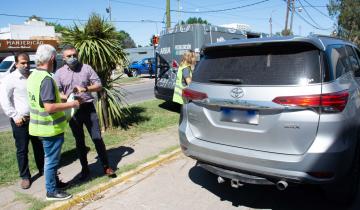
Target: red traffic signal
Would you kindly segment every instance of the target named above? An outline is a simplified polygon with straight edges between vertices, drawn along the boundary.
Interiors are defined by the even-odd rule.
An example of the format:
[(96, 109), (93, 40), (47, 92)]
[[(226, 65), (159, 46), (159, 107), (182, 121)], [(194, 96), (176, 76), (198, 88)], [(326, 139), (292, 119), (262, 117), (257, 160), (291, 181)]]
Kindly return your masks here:
[(159, 42), (159, 36), (155, 35), (153, 35), (152, 40), (153, 47), (154, 46), (158, 46)]

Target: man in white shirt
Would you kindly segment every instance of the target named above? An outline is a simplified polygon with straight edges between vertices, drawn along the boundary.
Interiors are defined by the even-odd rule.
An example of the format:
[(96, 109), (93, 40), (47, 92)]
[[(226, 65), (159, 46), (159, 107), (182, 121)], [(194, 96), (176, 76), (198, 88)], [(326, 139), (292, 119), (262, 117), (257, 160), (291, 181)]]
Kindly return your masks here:
[(22, 189), (28, 189), (31, 185), (31, 176), (28, 161), (28, 148), (29, 140), (31, 141), (33, 148), (35, 160), (40, 175), (43, 175), (44, 161), (44, 153), (42, 143), (37, 137), (31, 136), (29, 134), (29, 107), (27, 93), (27, 79), (30, 73), (30, 66), (29, 62), (30, 60), (28, 54), (24, 53), (20, 53), (15, 56), (16, 70), (9, 74), (2, 80), (1, 89), (2, 92), (5, 96), (0, 102), (4, 112), (10, 119), (17, 152), (16, 152), (19, 171), (20, 176), (22, 180), (20, 185)]

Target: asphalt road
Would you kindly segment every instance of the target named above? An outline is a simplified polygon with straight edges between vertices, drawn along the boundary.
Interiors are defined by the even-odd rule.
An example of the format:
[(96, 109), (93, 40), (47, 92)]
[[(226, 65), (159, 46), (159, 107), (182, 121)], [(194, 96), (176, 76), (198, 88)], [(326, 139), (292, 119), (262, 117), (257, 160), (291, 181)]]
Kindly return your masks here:
[[(126, 92), (126, 96), (125, 98), (128, 104), (131, 104), (153, 99), (155, 98), (153, 90), (154, 84), (154, 79), (143, 78), (140, 83), (132, 84), (121, 86), (122, 89)], [(0, 131), (4, 131), (12, 129), (11, 128), (8, 117), (5, 115), (0, 105)]]
[(333, 210), (360, 209), (360, 203), (359, 198), (352, 207), (346, 208), (327, 199), (324, 194), (319, 188), (311, 187), (291, 187), (283, 191), (278, 191), (272, 186), (262, 186), (246, 185), (237, 189), (230, 187), (229, 181), (218, 185), (216, 176), (196, 166), (196, 162), (189, 158), (182, 156), (180, 158), (157, 169), (142, 173), (131, 180), (127, 181), (123, 184), (119, 184), (95, 198), (83, 207), (83, 209), (150, 209), (173, 209), (177, 210), (184, 209), (202, 209), (206, 210), (231, 209), (244, 210), (261, 209), (284, 210), (323, 210)]
[(132, 104), (137, 103), (155, 98), (154, 93), (154, 79), (143, 78), (141, 81), (141, 83), (131, 84), (123, 86), (121, 86), (126, 92), (126, 100), (128, 104)]

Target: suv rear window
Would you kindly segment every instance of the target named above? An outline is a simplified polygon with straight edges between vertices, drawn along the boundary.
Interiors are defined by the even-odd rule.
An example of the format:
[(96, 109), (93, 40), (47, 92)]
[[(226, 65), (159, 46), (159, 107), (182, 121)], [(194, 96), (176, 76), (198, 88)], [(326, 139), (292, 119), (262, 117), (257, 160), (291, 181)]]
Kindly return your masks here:
[(291, 85), (321, 83), (320, 64), (320, 51), (313, 46), (307, 43), (295, 42), (297, 43), (280, 43), (262, 44), (257, 46), (227, 47), (217, 47), (205, 49), (204, 55), (198, 65), (193, 74), (193, 82), (210, 83), (215, 80), (230, 80), (234, 79), (240, 81), (244, 85)]

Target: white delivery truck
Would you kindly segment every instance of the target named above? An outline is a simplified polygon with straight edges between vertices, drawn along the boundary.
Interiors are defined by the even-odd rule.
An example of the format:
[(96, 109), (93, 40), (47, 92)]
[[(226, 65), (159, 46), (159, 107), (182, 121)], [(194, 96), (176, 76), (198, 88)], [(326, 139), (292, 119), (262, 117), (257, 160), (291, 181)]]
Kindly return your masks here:
[(231, 28), (227, 28), (218, 26), (201, 24), (187, 24), (183, 25), (180, 25), (173, 28), (162, 31), (159, 38), (159, 44), (157, 47), (155, 52), (156, 56), (156, 72), (154, 92), (156, 98), (168, 101), (172, 100), (176, 77), (177, 69), (180, 63), (183, 53), (187, 50), (191, 50), (195, 51), (200, 59), (200, 49), (206, 44), (211, 43), (222, 42), (228, 40), (235, 39), (258, 38), (260, 34)]

